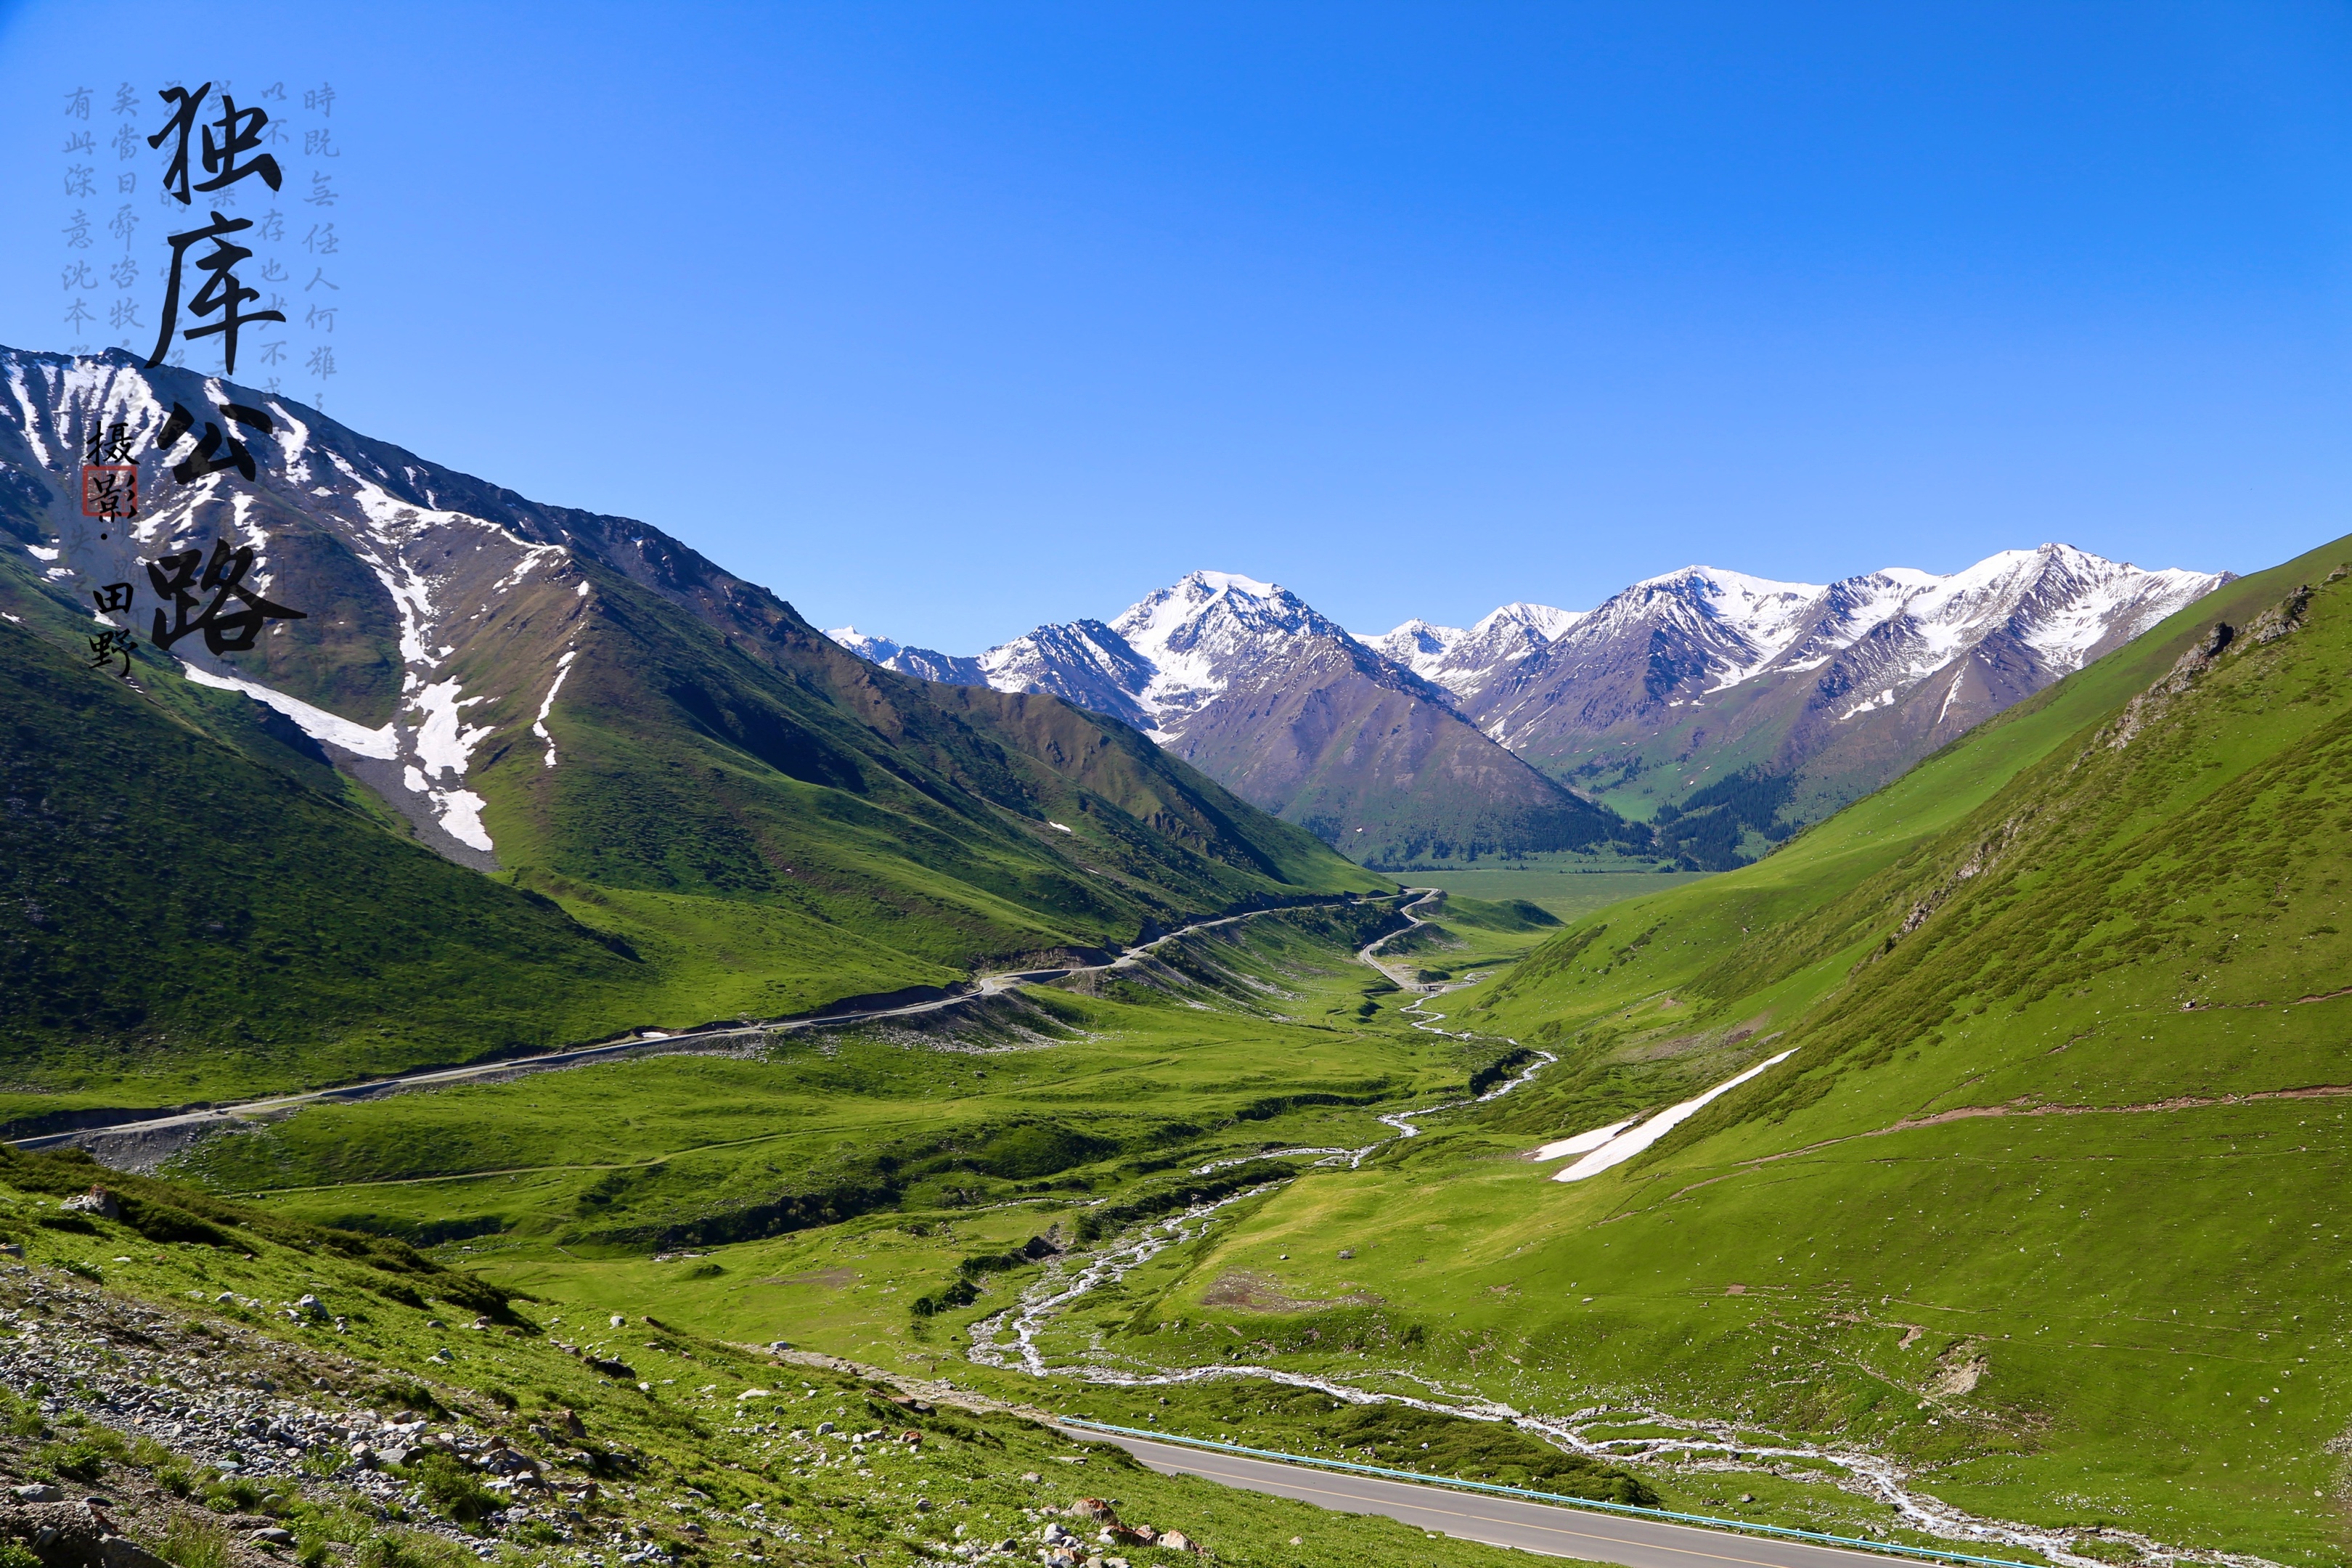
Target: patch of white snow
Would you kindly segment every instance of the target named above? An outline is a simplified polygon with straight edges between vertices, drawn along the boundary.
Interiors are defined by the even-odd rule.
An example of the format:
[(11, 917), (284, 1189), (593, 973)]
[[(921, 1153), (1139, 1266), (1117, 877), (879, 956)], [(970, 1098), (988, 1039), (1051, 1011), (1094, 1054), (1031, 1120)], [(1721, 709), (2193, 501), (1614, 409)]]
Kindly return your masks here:
[(398, 754), (393, 725), (372, 730), (280, 692), (240, 678), (206, 671), (183, 660), (183, 672), (192, 682), (215, 689), (239, 691), (281, 712), (314, 739), (373, 760), (391, 761)]
[(1528, 1155), (1529, 1159), (1539, 1162), (1588, 1152), (1601, 1146), (1633, 1124), (1633, 1119), (1629, 1119), (1540, 1146)]
[(432, 792), (432, 797), (439, 807), (441, 826), (461, 843), (483, 852), (493, 852), (495, 847), (481, 820), (481, 812), (486, 805), (485, 799), (472, 792), (461, 789), (444, 792)]
[(1622, 1131), (1552, 1178), (1558, 1182), (1572, 1182), (1585, 1179), (1631, 1158), (1655, 1143), (1671, 1129), (1721, 1095), (1751, 1079), (1795, 1053), (1792, 1047), (1754, 1066), (1698, 1096), (1670, 1108), (1629, 1131)]
[(576, 656), (576, 649), (567, 649), (558, 661), (557, 672), (532, 725), (532, 732), (548, 744), (543, 762), (546, 768), (551, 769), (557, 766), (558, 757), (555, 744), (546, 724), (558, 693)]
[(493, 731), (491, 726), (467, 727), (462, 721), (461, 709), (484, 701), (486, 698), (463, 698), (458, 681), (454, 678), (423, 687), (411, 700), (423, 717), (414, 738), (415, 750), (428, 776), (454, 775), (461, 783), (469, 766), (471, 751)]

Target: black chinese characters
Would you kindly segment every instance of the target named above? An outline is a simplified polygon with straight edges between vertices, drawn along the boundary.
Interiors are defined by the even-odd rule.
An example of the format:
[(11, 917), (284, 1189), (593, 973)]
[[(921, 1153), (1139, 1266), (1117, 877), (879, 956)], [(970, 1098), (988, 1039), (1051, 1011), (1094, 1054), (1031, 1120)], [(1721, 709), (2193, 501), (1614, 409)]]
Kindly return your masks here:
[[(172, 473), (183, 486), (206, 475), (234, 467), (248, 481), (256, 480), (257, 468), (248, 449), (232, 435), (225, 437), (219, 426), (208, 420), (195, 451), (173, 467)], [(194, 427), (194, 416), (175, 401), (170, 416), (157, 437), (157, 450), (167, 450)], [(236, 423), (267, 435), (275, 429), (274, 423), (265, 412), (240, 404), (222, 404), (221, 412)]]
[[(253, 547), (244, 545), (232, 551), (226, 541), (215, 540), (209, 560), (197, 549), (164, 556), (146, 568), (157, 595), (172, 605), (170, 617), (160, 605), (153, 613), (150, 639), (159, 647), (167, 649), (183, 637), (201, 630), (207, 650), (215, 655), (251, 650), (261, 628), (268, 621), (307, 618), (305, 613), (272, 603), (244, 584), (256, 561)], [(206, 594), (210, 599), (197, 606)]]
[[(214, 248), (197, 258), (196, 267), (208, 275), (186, 305), (191, 315), (221, 319), (184, 331), (185, 339), (221, 336), (226, 373), (235, 374), (239, 329), (251, 322), (286, 321), (282, 310), (244, 311), (245, 303), (260, 299), (258, 291), (243, 286), (233, 268), (254, 254), (249, 247), (232, 243), (227, 237), (252, 227), (252, 219), (229, 217), (214, 209), (209, 226), (168, 237), (171, 255), (158, 341), (149, 366), (163, 364), (176, 330), (184, 268), (190, 247), (209, 241)], [(274, 155), (257, 150), (268, 114), (257, 106), (240, 110), (226, 91), (221, 96), (221, 118), (203, 124), (203, 166), (210, 179), (191, 184), (189, 139), (212, 83), (207, 82), (192, 92), (173, 86), (158, 94), (175, 108), (163, 128), (147, 138), (150, 147), (160, 148), (167, 138), (174, 140), (174, 151), (164, 178), (168, 194), (184, 205), (192, 205), (192, 194), (221, 191), (249, 175), (257, 175), (274, 192), (283, 180)]]

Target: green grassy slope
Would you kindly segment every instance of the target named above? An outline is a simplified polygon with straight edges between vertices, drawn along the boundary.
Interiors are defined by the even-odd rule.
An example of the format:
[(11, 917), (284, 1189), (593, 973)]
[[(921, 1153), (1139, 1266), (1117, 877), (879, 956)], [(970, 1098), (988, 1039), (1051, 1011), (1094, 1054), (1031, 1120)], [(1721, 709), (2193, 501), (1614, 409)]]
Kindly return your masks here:
[[(910, 1401), (893, 1384), (683, 1325), (667, 1306), (623, 1319), (562, 1288), (520, 1299), (390, 1240), (303, 1225), (169, 1184), (105, 1173), (76, 1157), (0, 1152), (0, 1234), (25, 1250), (0, 1279), (0, 1297), (25, 1331), (10, 1340), (17, 1390), (0, 1391), (1, 1451), (13, 1481), (52, 1482), (127, 1501), (152, 1492), (179, 1500), (181, 1533), (145, 1542), (173, 1563), (229, 1563), (270, 1550), (288, 1562), (462, 1568), (479, 1560), (531, 1568), (635, 1551), (685, 1568), (747, 1559), (815, 1568), (950, 1559), (954, 1541), (1037, 1540), (1041, 1506), (1062, 1510), (1082, 1496), (1113, 1497), (1125, 1521), (1183, 1531), (1218, 1562), (1244, 1568), (1341, 1568), (1369, 1560), (1459, 1568), (1501, 1561), (1497, 1549), (1147, 1469), (1119, 1451), (1072, 1442), (1020, 1411), (924, 1384)], [(345, 1422), (362, 1410), (377, 1447), (404, 1447), (374, 1428), (378, 1416), (502, 1440), (562, 1489), (489, 1494), (478, 1474), (433, 1456), (408, 1463), (390, 1503), (358, 1489), (340, 1443), (317, 1443), (289, 1465), (273, 1441), (268, 1461), (224, 1473), (218, 1440), (131, 1414), (96, 1384), (118, 1378), (192, 1391), (191, 1404), (229, 1396), (274, 1417), (281, 1399)], [(1415, 1431), (1450, 1457), (1508, 1446), (1488, 1428), (1432, 1421)], [(99, 1177), (120, 1191), (121, 1219), (68, 1217), (54, 1205)], [(263, 1514), (292, 1536), (289, 1549), (229, 1546), (226, 1514)], [(1139, 1568), (1199, 1562), (1181, 1550), (1133, 1543), (1124, 1552)], [(1570, 1468), (1587, 1485), (1627, 1484), (1601, 1465)]]
[[(2352, 1421), (2352, 1254), (2335, 1215), (2352, 1162), (2352, 1078), (2338, 997), (2352, 955), (2341, 903), (2352, 850), (2352, 584), (2347, 541), (2245, 582), (1960, 742), (1759, 865), (1575, 923), (1487, 992), (1485, 1020), (1559, 1051), (1560, 1065), (1471, 1131), (1417, 1139), (1366, 1181), (1297, 1183), (1168, 1298), (1163, 1317), (1219, 1321), (1208, 1296), (1217, 1274), (1266, 1269), (1300, 1299), (1353, 1291), (1443, 1311), (1415, 1364), (1537, 1409), (1572, 1409), (1598, 1399), (1897, 1458), (1921, 1491), (1971, 1512), (2085, 1533), (2100, 1526), (2298, 1563), (2343, 1562), (2352, 1482), (2340, 1456)], [(1513, 1153), (1676, 1099), (1779, 1051), (1795, 1054), (1618, 1167), (1572, 1184)], [(2219, 619), (2240, 635), (2208, 669), (2177, 663)]]
[[(1256, 812), (1121, 726), (1049, 699), (934, 686), (866, 666), (790, 618), (757, 659), (698, 618), (622, 580), (604, 583), (601, 614), (572, 634), (581, 652), (559, 708), (566, 763), (548, 770), (533, 748), (515, 747), (476, 776), (507, 863), (604, 888), (759, 904), (796, 912), (932, 963), (960, 964), (1059, 945), (1130, 940), (1144, 927), (1264, 900), (1379, 886), (1302, 832)], [(772, 955), (777, 969), (798, 968), (788, 950)]]
[[(0, 1113), (207, 1100), (601, 1037), (627, 1027), (791, 1015), (847, 996), (950, 983), (976, 967), (1050, 950), (1129, 942), (1197, 915), (1384, 886), (1296, 828), (1255, 810), (1124, 727), (1050, 700), (929, 686), (862, 665), (772, 602), (753, 658), (744, 641), (625, 577), (604, 578), (602, 616), (563, 634), (579, 650), (561, 708), (564, 763), (546, 768), (539, 745), (498, 735), (477, 778), (509, 870), (494, 880), (445, 864), (409, 842), (407, 826), (285, 720), (244, 697), (192, 684), (142, 647), (135, 689), (87, 665), (86, 616), (12, 546), (0, 558), (0, 680), (7, 685), (0, 769), (11, 800), (0, 923), (0, 1016), (17, 1082), (44, 1092)], [(39, 529), (0, 493), (0, 531), (37, 538)], [(481, 713), (495, 727), (525, 731), (533, 715), (501, 702)]]
[[(47, 640), (0, 622), (0, 979), (13, 1068), (45, 1071), (59, 1084), (152, 1070), (151, 1092), (165, 1103), (247, 1083), (332, 1079), (375, 1063), (564, 1039), (611, 1017), (646, 967), (604, 946), (552, 905), (453, 866), (393, 835), (332, 794), (332, 771), (272, 767), (182, 721), (163, 705), (77, 665)], [(186, 1057), (205, 1047), (233, 1049), (242, 1068), (183, 1076)]]

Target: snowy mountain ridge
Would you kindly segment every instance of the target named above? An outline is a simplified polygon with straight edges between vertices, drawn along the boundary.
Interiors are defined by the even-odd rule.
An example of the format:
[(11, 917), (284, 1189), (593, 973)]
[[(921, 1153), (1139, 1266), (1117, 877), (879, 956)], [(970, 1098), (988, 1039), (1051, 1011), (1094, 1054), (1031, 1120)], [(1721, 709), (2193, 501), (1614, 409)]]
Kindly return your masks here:
[[(1286, 588), (1232, 573), (1197, 571), (1133, 604), (1108, 623), (1092, 620), (1045, 626), (972, 658), (952, 656), (842, 627), (826, 633), (844, 647), (886, 668), (958, 684), (985, 684), (1008, 692), (1045, 691), (1129, 721), (1165, 745), (1181, 734), (1186, 720), (1234, 683), (1283, 653), (1316, 642), (1362, 647), (1346, 630)], [(1401, 671), (1407, 684), (1420, 684), (1409, 669)]]
[(1501, 606), (1465, 629), (1439, 626), (1416, 617), (1381, 636), (1360, 639), (1387, 658), (1460, 695), (1478, 686), (1494, 668), (1526, 658), (1586, 617), (1585, 614), (1523, 602)]
[(1185, 718), (1281, 646), (1309, 638), (1353, 641), (1406, 677), (1441, 687), (1471, 716), (1497, 721), (1480, 697), (1499, 675), (1532, 658), (1669, 630), (1692, 642), (1706, 674), (1695, 696), (1726, 691), (1770, 672), (1808, 673), (1878, 633), (1900, 637), (1906, 657), (1886, 673), (1899, 684), (1917, 683), (2005, 626), (2054, 673), (2065, 674), (2226, 582), (2229, 574), (2138, 568), (2061, 544), (2002, 552), (1948, 576), (1895, 566), (1822, 584), (1777, 581), (1698, 563), (1637, 582), (1589, 612), (1524, 602), (1504, 605), (1465, 629), (1413, 618), (1383, 634), (1354, 637), (1288, 589), (1236, 574), (1200, 570), (1134, 604), (1113, 619), (1046, 626), (967, 659), (842, 627), (826, 634), (858, 656), (896, 669), (1009, 691), (1046, 690), (1129, 719), (1164, 742), (1181, 732)]
[[(530, 541), (504, 521), (443, 502), (433, 474), (411, 464), (394, 471), (367, 444), (314, 427), (310, 410), (184, 372), (143, 370), (123, 354), (69, 359), (10, 352), (0, 417), (0, 459), (58, 471), (103, 428), (128, 437), (158, 466), (195, 441), (191, 433), (159, 453), (150, 438), (169, 432), (172, 401), (201, 404), (208, 414), (237, 395), (255, 400), (274, 428), (237, 431), (272, 476), (268, 486), (241, 482), (233, 469), (204, 474), (183, 485), (150, 482), (135, 518), (91, 518), (62, 506), (50, 514), (65, 563), (47, 568), (45, 575), (84, 595), (110, 581), (132, 586), (131, 610), (93, 613), (93, 625), (145, 637), (152, 602), (146, 562), (218, 541), (253, 552), (249, 584), (266, 595), (320, 605), (377, 591), (392, 614), (376, 629), (382, 662), (335, 671), (292, 644), (287, 620), (275, 620), (240, 669), (191, 636), (169, 648), (190, 680), (259, 700), (340, 755), (442, 854), (484, 869), (498, 866), (481, 797), (467, 781), (489, 727), (468, 722), (466, 711), (488, 699), (465, 654), (477, 638), (508, 629), (520, 605), (541, 609), (562, 650), (508, 668), (505, 678), (539, 688), (502, 694), (548, 708), (569, 650), (563, 632), (585, 610), (590, 586), (566, 542)], [(331, 557), (293, 558), (276, 531), (296, 511), (341, 547)], [(538, 730), (551, 770), (561, 759), (541, 711)]]
[[(1196, 571), (1110, 619), (1046, 626), (972, 658), (951, 657), (845, 628), (828, 635), (860, 656), (907, 674), (1012, 691), (1045, 691), (1127, 721), (1268, 809), (1287, 809), (1260, 775), (1265, 751), (1291, 758), (1272, 773), (1295, 783), (1301, 747), (1324, 758), (1318, 768), (1361, 773), (1370, 765), (1343, 735), (1370, 718), (1368, 689), (1439, 708), (1536, 767), (1609, 800), (1648, 773), (1636, 793), (1648, 799), (1677, 799), (1715, 773), (1714, 748), (1735, 747), (1743, 766), (1787, 775), (1811, 766), (1823, 800), (1852, 798), (1972, 725), (2131, 639), (2227, 581), (2227, 574), (2135, 567), (2057, 543), (1999, 552), (1948, 575), (1893, 566), (1822, 584), (1775, 580), (1698, 563), (1639, 581), (1587, 612), (1515, 601), (1461, 628), (1413, 618), (1381, 635), (1355, 637), (1286, 588), (1234, 573)], [(1348, 682), (1352, 697), (1287, 702), (1333, 689)], [(1267, 730), (1278, 712), (1295, 734)]]

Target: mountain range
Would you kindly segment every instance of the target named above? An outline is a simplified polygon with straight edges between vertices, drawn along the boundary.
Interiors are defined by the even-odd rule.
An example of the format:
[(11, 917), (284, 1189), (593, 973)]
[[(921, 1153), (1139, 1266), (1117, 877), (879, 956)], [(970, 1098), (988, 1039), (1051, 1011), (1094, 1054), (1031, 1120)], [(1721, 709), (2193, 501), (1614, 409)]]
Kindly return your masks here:
[[(850, 657), (780, 599), (641, 522), (543, 505), (356, 433), (295, 402), (110, 353), (89, 357), (0, 351), (0, 997), (19, 1040), (85, 1060), (100, 1047), (140, 1055), (205, 1041), (325, 1074), (738, 1016), (774, 1016), (851, 995), (952, 983), (981, 964), (1129, 941), (1192, 916), (1386, 886), (1299, 829), (1259, 812), (1128, 727), (1054, 698), (912, 679)], [(85, 516), (76, 459), (107, 437), (127, 445), (140, 486), (135, 517)], [(229, 425), (257, 468), (173, 476), (208, 422)], [(132, 647), (97, 661), (92, 643), (127, 636)]]
[(1397, 868), (1567, 850), (1600, 858), (1660, 854), (1689, 868), (1733, 866), (1881, 784), (1969, 728), (2122, 644), (2229, 580), (2229, 574), (2136, 568), (2060, 544), (1999, 553), (1950, 576), (1894, 567), (1825, 584), (1776, 582), (1698, 565), (1637, 583), (1588, 613), (1516, 602), (1462, 629), (1415, 619), (1381, 635), (1355, 637), (1287, 589), (1227, 573), (1196, 572), (1112, 618), (1046, 626), (976, 657), (955, 657), (841, 627), (828, 635), (868, 661), (938, 682), (1054, 695), (1129, 722), (1254, 804), (1299, 824), (1362, 863)]

